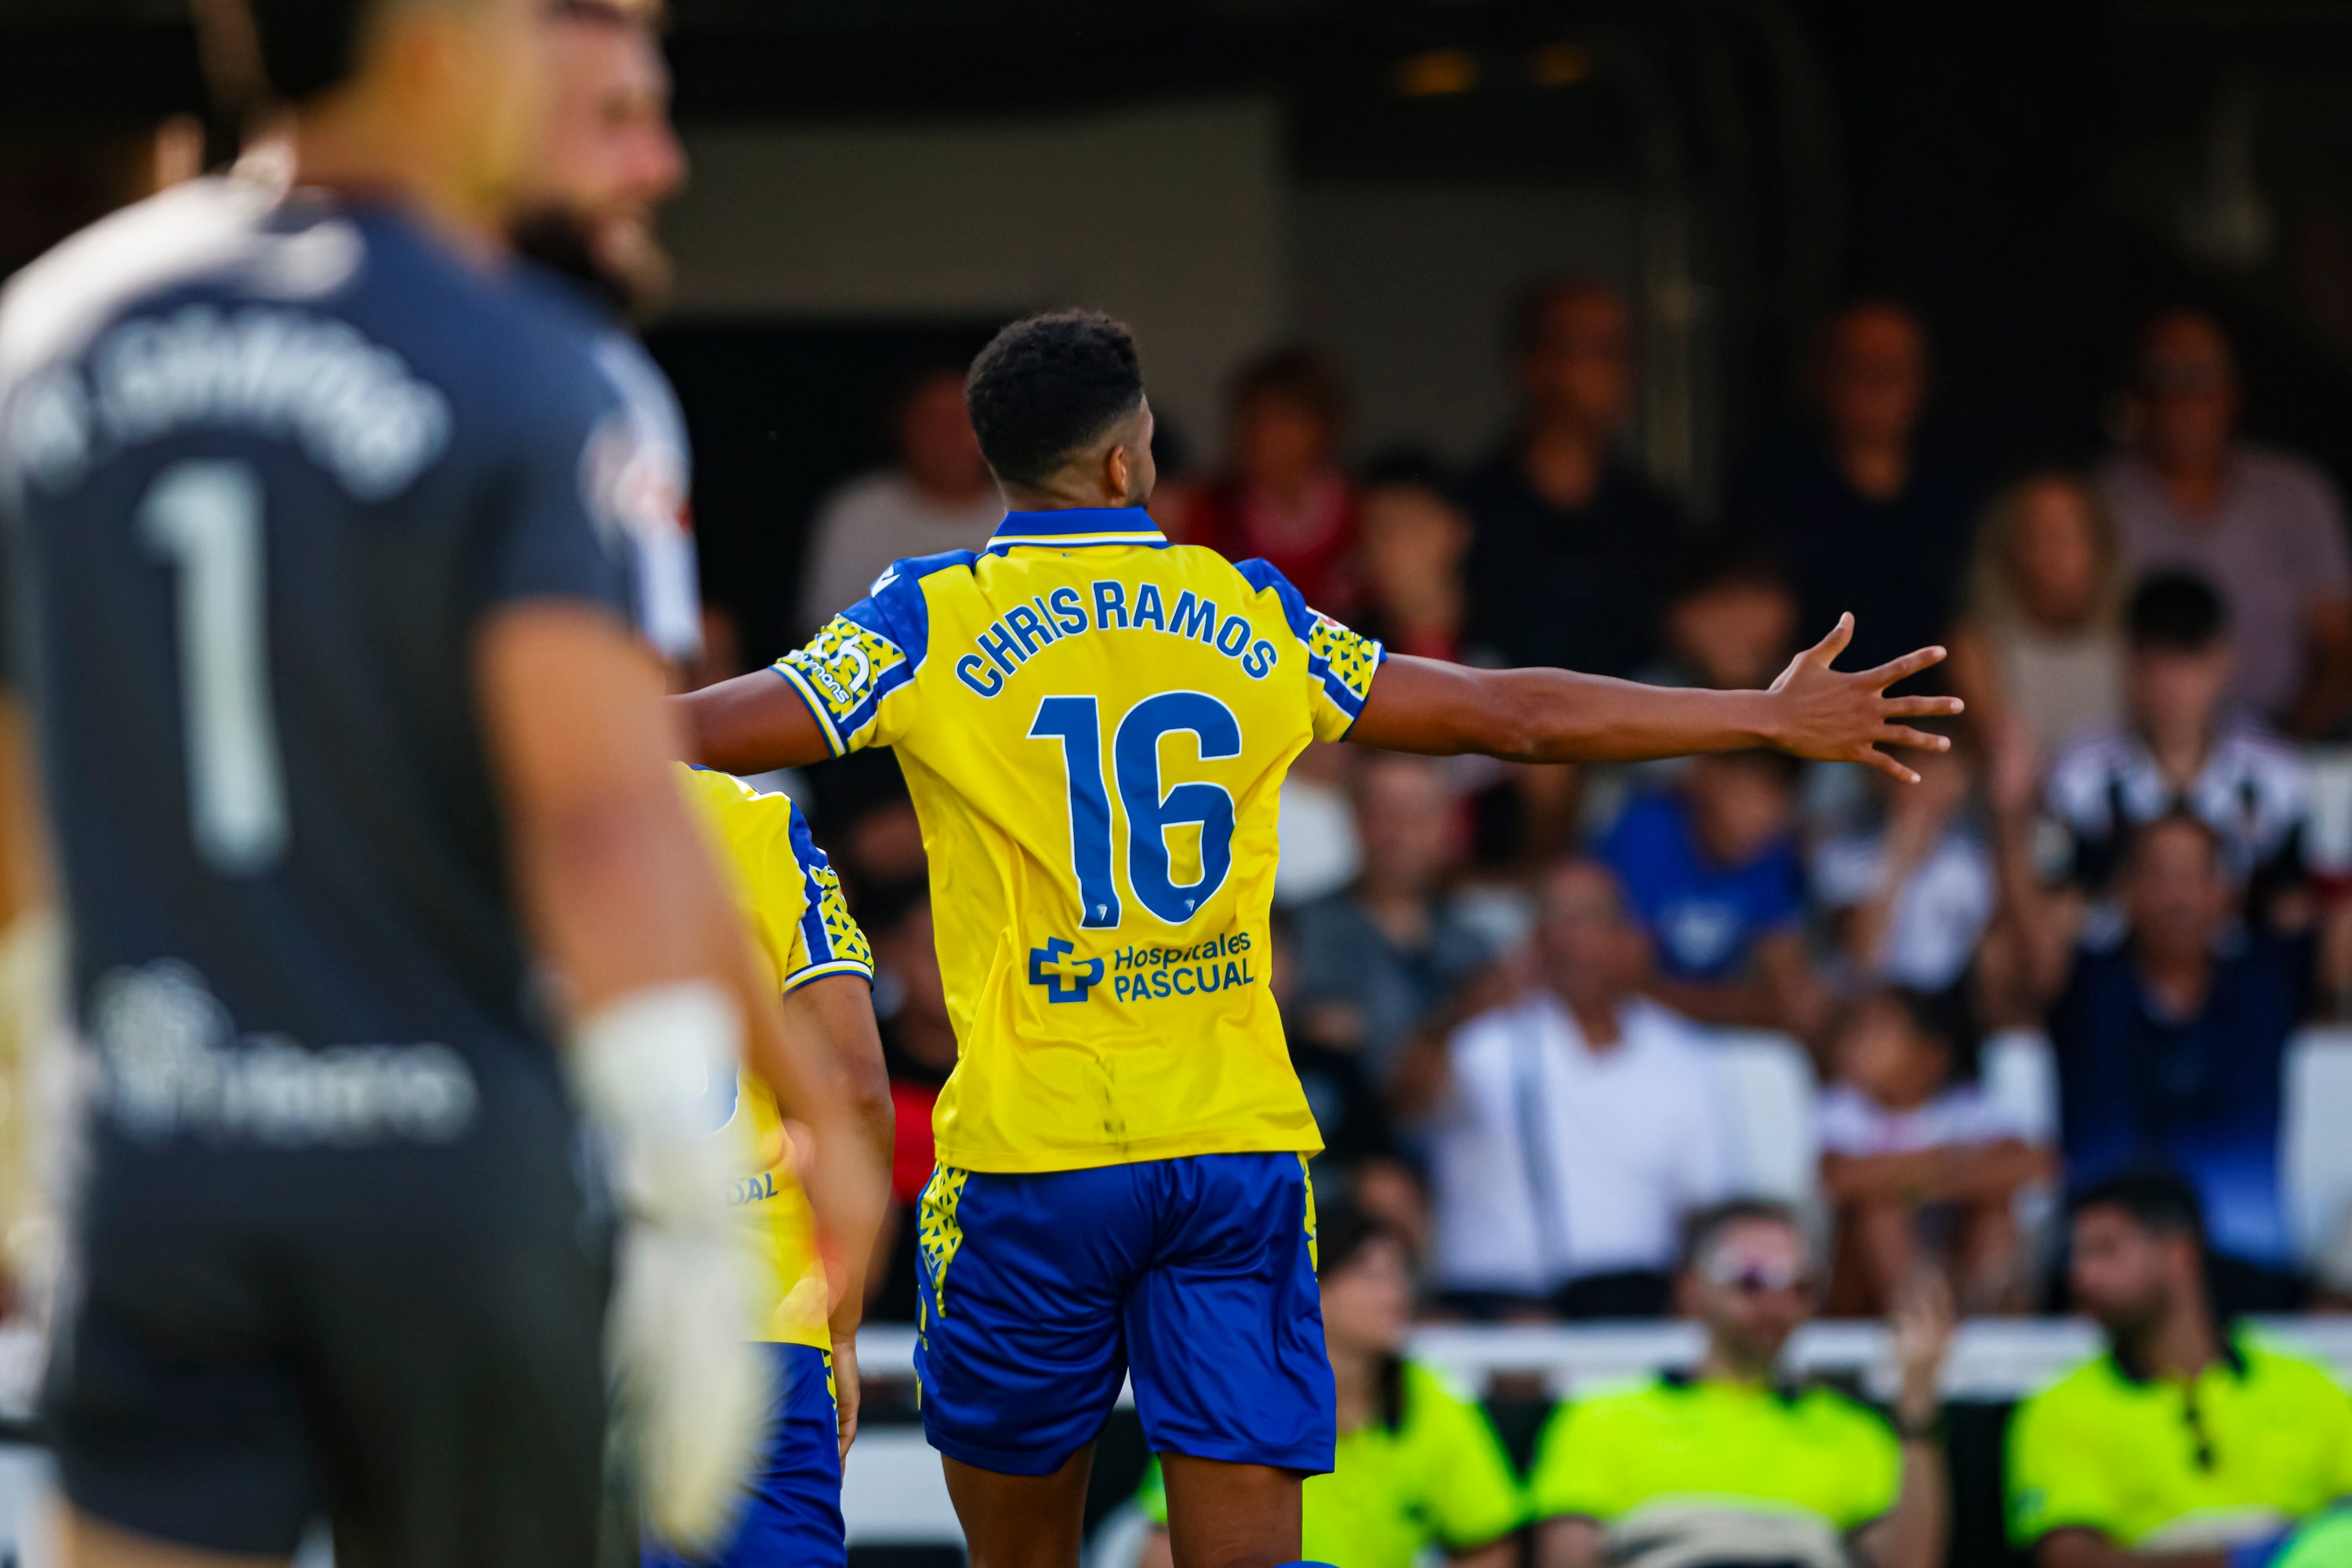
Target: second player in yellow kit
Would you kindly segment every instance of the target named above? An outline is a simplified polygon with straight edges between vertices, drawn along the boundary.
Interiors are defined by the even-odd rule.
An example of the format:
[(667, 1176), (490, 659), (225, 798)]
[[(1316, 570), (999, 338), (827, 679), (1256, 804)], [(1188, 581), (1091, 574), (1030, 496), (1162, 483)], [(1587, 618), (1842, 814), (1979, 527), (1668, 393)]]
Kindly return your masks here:
[[(755, 1156), (731, 1194), (746, 1247), (758, 1260), (767, 1312), (760, 1338), (772, 1346), (779, 1398), (769, 1444), (734, 1535), (717, 1555), (693, 1561), (726, 1568), (841, 1568), (846, 1563), (833, 1363), (835, 1330), (855, 1325), (830, 1321), (828, 1281), (812, 1210), (793, 1174), (783, 1118), (768, 1086), (745, 1070), (731, 1088), (730, 1120)], [(837, 876), (813, 839), (799, 808), (782, 793), (762, 793), (726, 773), (680, 767), (681, 785), (707, 832), (777, 989), (786, 996), (829, 977), (872, 980), (871, 949), (845, 907)], [(670, 1568), (686, 1561), (649, 1547), (646, 1568)]]

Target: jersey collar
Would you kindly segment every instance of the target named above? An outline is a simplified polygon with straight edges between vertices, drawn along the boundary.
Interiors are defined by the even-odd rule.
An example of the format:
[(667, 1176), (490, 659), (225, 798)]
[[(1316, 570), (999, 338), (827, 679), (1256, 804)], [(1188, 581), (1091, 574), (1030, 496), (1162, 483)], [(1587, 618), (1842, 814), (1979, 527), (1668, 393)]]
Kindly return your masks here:
[(1123, 509), (1081, 509), (1008, 513), (990, 540), (986, 552), (1003, 554), (1014, 546), (1057, 548), (1117, 545), (1163, 548), (1170, 542), (1142, 508)]

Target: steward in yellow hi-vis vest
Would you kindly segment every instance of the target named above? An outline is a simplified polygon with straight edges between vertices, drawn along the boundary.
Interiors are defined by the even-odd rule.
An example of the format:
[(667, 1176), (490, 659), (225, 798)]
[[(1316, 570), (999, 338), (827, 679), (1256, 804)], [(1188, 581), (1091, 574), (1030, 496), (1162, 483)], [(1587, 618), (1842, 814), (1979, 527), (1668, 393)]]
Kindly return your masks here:
[[(770, 1311), (757, 1337), (771, 1345), (778, 1398), (765, 1454), (730, 1538), (716, 1553), (691, 1561), (728, 1568), (779, 1562), (821, 1564), (846, 1562), (827, 1274), (817, 1247), (814, 1217), (792, 1168), (782, 1117), (773, 1093), (755, 1075), (744, 1070), (720, 1101), (731, 1101), (730, 1118), (742, 1123), (758, 1161), (734, 1184), (735, 1215), (745, 1245), (759, 1261)], [(761, 793), (725, 773), (679, 767), (681, 786), (709, 837), (780, 994), (833, 977), (853, 977), (870, 985), (873, 962), (866, 937), (847, 911), (837, 875), (813, 839), (800, 809), (782, 793)], [(645, 1568), (685, 1568), (687, 1560), (648, 1545)]]
[(941, 1165), (992, 1173), (1057, 1171), (1202, 1153), (1319, 1151), (1320, 1140), (1289, 1060), (1268, 978), (1267, 922), (1276, 868), (1278, 793), (1286, 767), (1310, 740), (1343, 737), (1360, 709), (1381, 648), (1311, 610), (1274, 568), (1169, 542), (1140, 510), (1012, 514), (985, 550), (904, 561), (775, 669), (803, 695), (836, 753), (877, 744), (895, 747), (920, 821), (933, 877), (937, 946), (961, 1057), (937, 1105), (936, 1133)]
[(1930, 648), (1864, 673), (1833, 672), (1851, 617), (1762, 692), (1664, 690), (1552, 669), (1475, 670), (1384, 651), (1309, 607), (1275, 569), (1166, 540), (1142, 509), (1153, 488), (1152, 417), (1131, 332), (1108, 316), (1071, 310), (1013, 322), (974, 360), (966, 394), (974, 430), (1012, 510), (986, 549), (899, 562), (810, 642), (773, 667), (676, 700), (689, 758), (740, 773), (808, 764), (870, 745), (894, 748), (923, 829), (940, 969), (961, 1057), (934, 1118), (940, 1163), (919, 1205), (921, 1410), (976, 1560), (1047, 1558), (1080, 1535), (1087, 1449), (1130, 1373), (1149, 1446), (1164, 1462), (1173, 1531), (1273, 1563), (1298, 1557), (1298, 1475), (1330, 1468), (1336, 1416), (1313, 1268), (1314, 1215), (1304, 1161), (1321, 1142), (1291, 1066), (1269, 986), (1268, 914), (1277, 857), (1277, 796), (1287, 765), (1317, 738), (1433, 755), (1475, 752), (1528, 762), (1613, 761), (1766, 745), (1916, 778), (1879, 746), (1946, 744), (1898, 721), (1958, 710), (1948, 698), (1885, 698), (1883, 689), (1943, 657)]

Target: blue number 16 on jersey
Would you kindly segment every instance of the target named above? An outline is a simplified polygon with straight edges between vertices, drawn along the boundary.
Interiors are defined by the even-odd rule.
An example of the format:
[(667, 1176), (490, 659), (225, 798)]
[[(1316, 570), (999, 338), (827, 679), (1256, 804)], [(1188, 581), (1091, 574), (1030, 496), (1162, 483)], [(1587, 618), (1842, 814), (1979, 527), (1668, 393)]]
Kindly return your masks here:
[[(1190, 780), (1162, 790), (1160, 742), (1171, 731), (1193, 734), (1202, 761), (1232, 760), (1243, 751), (1240, 726), (1231, 709), (1214, 697), (1190, 689), (1157, 693), (1133, 705), (1117, 723), (1111, 746), (1111, 772), (1129, 829), (1127, 879), (1133, 897), (1154, 916), (1170, 925), (1182, 926), (1223, 885), (1230, 872), (1235, 816), (1231, 793), (1214, 782)], [(1082, 927), (1112, 930), (1121, 925), (1123, 907), (1113, 870), (1113, 832), (1103, 757), (1098, 699), (1088, 695), (1044, 697), (1027, 735), (1062, 742), (1070, 809), (1073, 863), (1083, 904)], [(1173, 882), (1167, 837), (1170, 827), (1195, 825), (1200, 828), (1201, 879), (1186, 886)]]

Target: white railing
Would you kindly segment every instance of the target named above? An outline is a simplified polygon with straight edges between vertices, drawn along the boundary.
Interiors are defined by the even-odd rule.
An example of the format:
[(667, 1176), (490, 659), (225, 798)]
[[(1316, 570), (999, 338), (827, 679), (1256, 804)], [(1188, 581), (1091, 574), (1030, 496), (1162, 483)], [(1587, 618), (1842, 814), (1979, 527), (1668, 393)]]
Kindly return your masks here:
[[(1701, 1345), (1697, 1326), (1683, 1322), (1637, 1322), (1547, 1327), (1426, 1325), (1414, 1331), (1411, 1353), (1449, 1371), (1472, 1388), (1487, 1389), (1500, 1377), (1537, 1379), (1552, 1397), (1696, 1361)], [(1946, 1398), (1986, 1402), (2013, 1402), (2096, 1352), (2099, 1341), (2092, 1324), (2071, 1319), (1984, 1319), (1961, 1325), (1944, 1370)], [(1876, 1322), (1835, 1321), (1807, 1324), (1791, 1342), (1788, 1363), (1794, 1375), (1853, 1381), (1878, 1398), (1893, 1394), (1895, 1375), (1888, 1331)], [(2253, 1319), (2256, 1331), (2326, 1363), (2352, 1384), (2352, 1316)], [(860, 1332), (859, 1357), (864, 1376), (870, 1381), (912, 1378), (913, 1329), (872, 1325)]]

